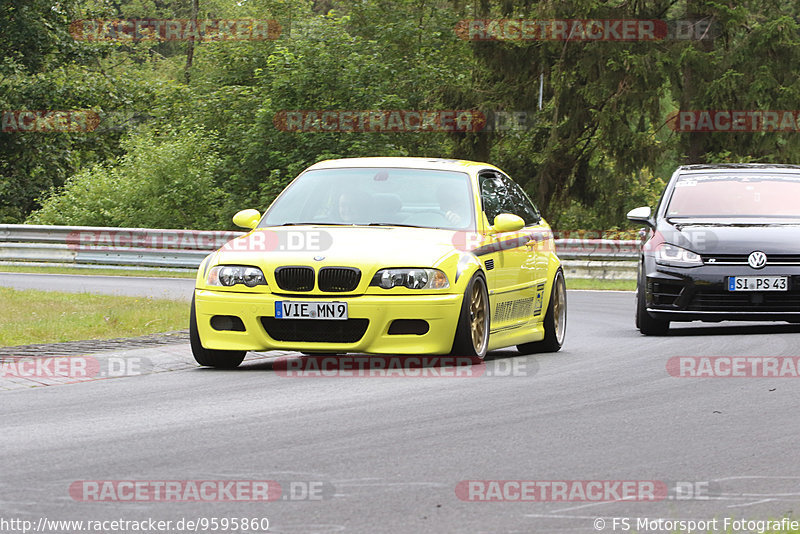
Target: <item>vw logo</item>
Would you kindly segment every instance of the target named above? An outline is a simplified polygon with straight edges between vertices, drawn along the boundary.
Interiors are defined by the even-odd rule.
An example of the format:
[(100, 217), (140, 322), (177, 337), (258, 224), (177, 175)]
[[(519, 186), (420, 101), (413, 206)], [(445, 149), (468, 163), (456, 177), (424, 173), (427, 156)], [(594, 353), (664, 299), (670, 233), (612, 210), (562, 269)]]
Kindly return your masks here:
[(750, 254), (748, 258), (748, 262), (751, 267), (755, 269), (760, 269), (764, 267), (767, 262), (767, 258), (766, 254), (760, 251), (755, 251)]

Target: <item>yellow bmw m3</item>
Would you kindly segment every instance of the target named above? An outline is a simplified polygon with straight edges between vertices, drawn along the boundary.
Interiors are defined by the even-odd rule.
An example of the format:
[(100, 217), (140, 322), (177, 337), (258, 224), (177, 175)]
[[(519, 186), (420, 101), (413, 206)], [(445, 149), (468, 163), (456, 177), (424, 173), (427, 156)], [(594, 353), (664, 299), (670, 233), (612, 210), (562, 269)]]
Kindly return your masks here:
[(193, 355), (200, 365), (227, 368), (239, 366), (247, 351), (290, 350), (306, 353), (447, 354), (483, 359), (487, 351), (515, 345), (521, 354), (558, 351), (564, 342), (566, 323), (566, 295), (564, 278), (551, 230), (523, 189), (496, 167), (483, 163), (455, 160), (386, 157), (340, 159), (319, 162), (299, 174), (262, 214), (252, 208), (238, 212), (232, 220), (250, 231), (208, 256), (199, 266), (190, 317), (190, 338)]

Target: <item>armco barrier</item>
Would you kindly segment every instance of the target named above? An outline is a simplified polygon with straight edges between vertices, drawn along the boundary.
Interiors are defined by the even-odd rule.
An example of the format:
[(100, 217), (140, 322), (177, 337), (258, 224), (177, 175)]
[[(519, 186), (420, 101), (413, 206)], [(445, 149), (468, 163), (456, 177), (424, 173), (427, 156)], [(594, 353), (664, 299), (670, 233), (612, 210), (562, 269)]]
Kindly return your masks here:
[(66, 264), (86, 266), (195, 269), (204, 257), (241, 233), (235, 232), (96, 227), (23, 225), (0, 225), (0, 262), (42, 262), (52, 264)]
[[(203, 231), (133, 228), (25, 225), (0, 224), (0, 262), (28, 265), (49, 265), (118, 268), (148, 268), (193, 269), (210, 253), (243, 233), (230, 231)], [(556, 239), (557, 253), (562, 260), (567, 278), (636, 279), (639, 240), (575, 239)]]

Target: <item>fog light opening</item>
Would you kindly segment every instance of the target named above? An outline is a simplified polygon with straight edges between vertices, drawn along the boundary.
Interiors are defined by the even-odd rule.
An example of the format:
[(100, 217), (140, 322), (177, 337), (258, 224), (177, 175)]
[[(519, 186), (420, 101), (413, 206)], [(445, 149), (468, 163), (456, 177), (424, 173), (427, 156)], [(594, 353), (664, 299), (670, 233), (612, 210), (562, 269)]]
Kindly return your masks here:
[(245, 327), (241, 319), (237, 316), (221, 315), (214, 315), (211, 319), (210, 323), (213, 329), (220, 331), (233, 331), (242, 332), (246, 331)]
[(397, 319), (392, 322), (387, 333), (390, 335), (425, 335), (429, 330), (429, 324), (426, 320), (412, 319)]

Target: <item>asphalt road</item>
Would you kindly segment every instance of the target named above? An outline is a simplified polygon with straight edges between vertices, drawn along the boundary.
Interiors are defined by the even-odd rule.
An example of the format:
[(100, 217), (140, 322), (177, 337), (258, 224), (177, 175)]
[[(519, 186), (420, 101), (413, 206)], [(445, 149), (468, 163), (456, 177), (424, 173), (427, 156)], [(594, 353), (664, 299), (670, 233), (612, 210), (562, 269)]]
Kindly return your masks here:
[[(633, 532), (639, 519), (717, 520), (721, 533), (724, 518), (762, 520), (800, 512), (800, 469), (797, 463), (800, 390), (791, 378), (676, 378), (666, 371), (667, 360), (676, 356), (798, 356), (799, 327), (782, 324), (684, 325), (662, 338), (643, 338), (632, 326), (632, 293), (569, 292), (568, 343), (560, 353), (522, 356), (511, 350), (491, 354), (484, 370), (496, 376), (421, 378), (289, 378), (273, 370), (273, 354), (251, 354), (239, 370), (219, 371), (194, 367), (188, 345), (96, 355), (139, 362), (142, 372), (133, 376), (43, 387), (18, 387), (0, 391), (0, 518), (80, 520), (171, 520), (207, 518), (269, 518), (269, 532), (299, 533), (468, 532), (624, 532), (624, 518)], [(79, 502), (69, 490), (73, 482), (86, 480), (183, 481), (267, 480), (280, 482), (282, 494), (273, 502)], [(590, 481), (658, 481), (671, 490), (665, 499), (656, 501), (576, 502), (470, 502), (458, 497), (459, 482), (473, 480)], [(156, 293), (170, 281), (149, 281)], [(638, 532), (671, 532), (683, 529), (643, 530)], [(90, 282), (94, 291), (106, 283)], [(304, 499), (305, 488), (315, 497)]]

